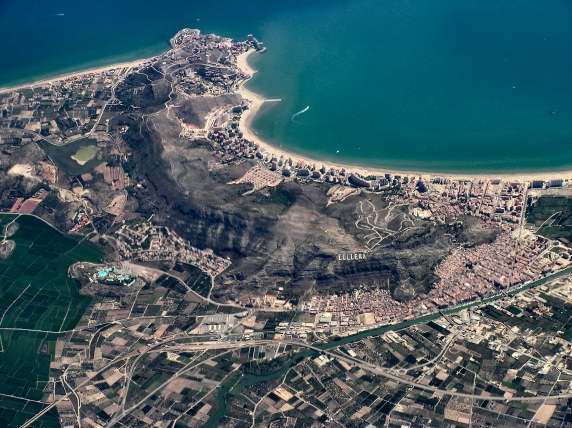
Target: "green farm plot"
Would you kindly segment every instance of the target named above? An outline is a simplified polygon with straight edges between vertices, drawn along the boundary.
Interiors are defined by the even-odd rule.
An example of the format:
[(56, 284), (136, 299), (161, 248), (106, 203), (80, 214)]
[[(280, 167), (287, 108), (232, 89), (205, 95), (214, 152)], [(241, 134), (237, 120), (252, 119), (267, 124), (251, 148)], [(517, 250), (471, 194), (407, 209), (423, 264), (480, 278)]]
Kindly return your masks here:
[(207, 297), (208, 296), (212, 286), (212, 282), (210, 277), (205, 273), (195, 266), (185, 263), (177, 263), (175, 267), (176, 271), (182, 274), (182, 278), (184, 278), (184, 282), (195, 292), (203, 297)]
[(187, 283), (190, 287), (193, 290), (203, 297), (207, 297), (210, 291), (212, 285), (210, 277), (201, 271), (197, 268), (199, 272), (194, 275)]
[(540, 227), (539, 233), (549, 238), (560, 240), (567, 244), (572, 243), (572, 198), (560, 196), (544, 196), (539, 198), (527, 207), (527, 222), (537, 228)]
[[(76, 325), (90, 301), (89, 297), (79, 295), (78, 284), (68, 276), (68, 267), (78, 261), (98, 261), (102, 259), (99, 250), (90, 244), (65, 235), (35, 217), (0, 214), (0, 226), (16, 220), (19, 227), (15, 235), (10, 238), (16, 242), (16, 250), (6, 259), (0, 261), (0, 427), (18, 426), (43, 407), (41, 402), (44, 388), (48, 379), (50, 361), (53, 355), (58, 334), (52, 332), (71, 329)], [(51, 411), (34, 426), (59, 426), (57, 412)], [(24, 329), (17, 331), (6, 330), (11, 328)]]

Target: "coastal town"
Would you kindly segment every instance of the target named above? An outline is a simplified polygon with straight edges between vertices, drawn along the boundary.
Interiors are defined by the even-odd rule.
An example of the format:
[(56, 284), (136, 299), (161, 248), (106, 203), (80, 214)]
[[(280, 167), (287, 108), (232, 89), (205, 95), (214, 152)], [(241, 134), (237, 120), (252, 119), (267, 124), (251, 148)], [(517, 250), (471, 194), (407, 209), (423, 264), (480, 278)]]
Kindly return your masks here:
[[(45, 251), (61, 262), (70, 296), (82, 299), (72, 327), (65, 327), (72, 304), (52, 315), (63, 315), (62, 325), (44, 329), (40, 315), (18, 326), (0, 324), (0, 349), (10, 344), (5, 335), (41, 332), (53, 341), (39, 344), (49, 363), (49, 376), (29, 399), (41, 408), (22, 425), (32, 426), (55, 409), (60, 426), (368, 426), (425, 426), (451, 424), (482, 426), (563, 426), (570, 421), (570, 301), (572, 182), (564, 173), (541, 176), (462, 176), (451, 174), (376, 171), (312, 161), (268, 146), (253, 135), (248, 123), (263, 102), (243, 87), (253, 73), (246, 62), (249, 55), (267, 48), (252, 35), (242, 42), (185, 28), (171, 38), (171, 48), (161, 55), (113, 68), (85, 72), (32, 86), (0, 91), (0, 202), (3, 233), (1, 264), (50, 245), (48, 231), (26, 240), (17, 233), (23, 219), (38, 221), (70, 245), (70, 249)], [(42, 295), (43, 280), (31, 276), (30, 281), (6, 297), (5, 312), (34, 286), (39, 296), (33, 310), (42, 311), (55, 295)], [(38, 269), (33, 258), (16, 265), (31, 275)], [(66, 257), (79, 247), (91, 261)]]
[(459, 249), (444, 260), (436, 269), (439, 280), (430, 292), (403, 303), (395, 300), (387, 290), (357, 290), (351, 293), (328, 296), (313, 296), (309, 301), (304, 303), (302, 310), (316, 315), (316, 323), (306, 324), (303, 329), (298, 325), (293, 325), (294, 331), (304, 336), (316, 330), (330, 334), (353, 334), (364, 328), (370, 328), (374, 325), (383, 325), (438, 312), (443, 309), (481, 300), (494, 295), (505, 294), (513, 288), (518, 288), (570, 266), (572, 255), (569, 248), (561, 246), (557, 243), (550, 243), (541, 237), (522, 243), (504, 234), (492, 244), (470, 249)]
[(564, 277), (513, 295), (502, 295), (477, 307), (460, 307), (425, 318), (403, 322), (331, 342), (317, 324), (301, 340), (285, 332), (275, 315), (203, 304), (200, 296), (188, 294), (180, 281), (151, 269), (126, 264), (115, 269), (114, 279), (108, 280), (110, 268), (82, 263), (74, 267), (73, 276), (89, 279), (83, 287), (95, 299), (76, 329), (57, 340), (55, 361), (51, 364), (46, 404), (57, 407), (62, 424), (74, 426), (78, 419), (95, 426), (127, 425), (196, 426), (208, 423), (249, 425), (269, 423), (269, 419), (290, 425), (302, 420), (330, 426), (346, 426), (360, 422), (378, 425), (401, 426), (411, 424), (492, 424), (496, 426), (555, 426), (571, 417), (569, 410), (571, 330), (565, 321), (572, 314), (571, 281)]
[[(117, 127), (109, 122), (119, 108), (134, 109), (121, 101), (126, 81), (138, 86), (141, 78), (153, 81), (168, 74), (176, 81), (174, 89), (211, 102), (192, 107), (203, 114), (203, 119), (188, 119), (191, 114), (173, 107), (185, 138), (206, 138), (219, 164), (210, 168), (223, 169), (249, 159), (254, 165), (229, 185), (251, 185), (245, 195), (291, 182), (306, 184), (314, 182), (330, 185), (329, 203), (340, 203), (363, 194), (380, 195), (392, 206), (408, 205), (410, 213), (420, 220), (452, 225), (467, 216), (480, 219), (484, 226), (501, 232), (494, 242), (471, 249), (459, 248), (442, 260), (434, 269), (438, 280), (433, 289), (405, 303), (395, 300), (386, 289), (357, 289), (346, 294), (316, 295), (301, 304), (304, 309), (316, 314), (332, 313), (333, 332), (351, 325), (387, 323), (468, 301), (520, 284), (535, 280), (569, 265), (570, 254), (564, 244), (522, 232), (526, 222), (525, 215), (531, 193), (566, 191), (569, 180), (555, 178), (532, 181), (489, 177), (469, 178), (423, 174), (367, 173), (309, 162), (302, 158), (288, 157), (245, 137), (243, 118), (258, 101), (234, 96), (244, 95), (241, 88), (251, 75), (245, 58), (253, 52), (264, 52), (264, 45), (251, 36), (239, 42), (213, 35), (203, 35), (197, 30), (184, 29), (171, 39), (172, 49), (161, 55), (120, 68), (84, 73), (47, 83), (0, 93), (2, 144), (8, 151), (34, 144), (54, 146), (70, 145), (93, 137), (97, 153), (75, 167), (91, 166), (65, 183), (66, 163), (58, 159), (34, 164), (19, 163), (9, 168), (8, 175), (44, 183), (32, 195), (20, 195), (9, 188), (2, 199), (11, 213), (33, 214), (50, 193), (50, 187), (62, 198), (72, 198), (76, 207), (67, 228), (72, 233), (99, 233), (97, 214), (104, 214), (116, 229), (113, 235), (114, 247), (122, 259), (142, 261), (168, 260), (194, 264), (214, 279), (228, 269), (233, 260), (218, 256), (212, 250), (195, 248), (168, 228), (144, 222), (133, 225), (125, 222), (129, 196), (124, 189), (142, 186), (120, 166), (131, 156), (121, 141), (122, 125), (118, 128), (119, 134), (111, 138), (109, 132)], [(375, 246), (398, 233), (368, 223), (368, 229), (380, 237)], [(107, 186), (104, 194), (96, 196), (95, 176)], [(101, 152), (111, 149), (113, 160), (100, 159)], [(167, 89), (158, 84), (153, 89), (160, 95)], [(75, 154), (67, 150), (62, 156), (76, 156), (82, 149), (81, 145)], [(287, 300), (273, 299), (273, 305), (288, 304)], [(62, 109), (69, 118), (62, 122)], [(269, 300), (262, 296), (256, 304)]]
[[(396, 321), (476, 299), (511, 287), (538, 279), (569, 265), (571, 255), (563, 244), (532, 235), (521, 236), (530, 193), (566, 191), (569, 180), (555, 178), (532, 181), (489, 177), (469, 178), (423, 174), (365, 173), (291, 157), (245, 137), (243, 118), (258, 101), (247, 98), (228, 98), (235, 94), (244, 95), (241, 89), (252, 73), (244, 59), (255, 51), (264, 52), (264, 45), (251, 36), (242, 43), (185, 28), (171, 39), (172, 48), (163, 55), (118, 68), (78, 74), (41, 85), (1, 93), (2, 118), (0, 122), (3, 146), (15, 148), (32, 144), (68, 145), (89, 137), (97, 137), (98, 151), (111, 149), (116, 159), (129, 159), (129, 154), (118, 139), (109, 139), (110, 119), (118, 108), (125, 108), (121, 100), (124, 81), (136, 81), (143, 76), (152, 81), (159, 76), (170, 74), (176, 82), (176, 88), (187, 94), (217, 101), (203, 107), (204, 120), (186, 120), (187, 113), (181, 113), (182, 134), (189, 138), (206, 138), (220, 164), (216, 169), (228, 167), (245, 159), (253, 161), (254, 165), (230, 185), (246, 184), (252, 187), (246, 194), (277, 186), (290, 181), (301, 183), (325, 183), (331, 186), (329, 204), (344, 201), (361, 194), (381, 195), (393, 206), (407, 205), (414, 217), (443, 224), (453, 223), (467, 216), (479, 218), (486, 227), (497, 229), (502, 233), (494, 242), (471, 249), (458, 248), (434, 268), (438, 280), (433, 289), (405, 303), (395, 300), (387, 289), (357, 289), (346, 294), (314, 295), (300, 305), (303, 310), (329, 319), (333, 333)], [(145, 222), (133, 225), (124, 222), (128, 196), (123, 189), (137, 184), (117, 162), (104, 161), (95, 156), (78, 166), (94, 161), (91, 170), (75, 176), (69, 184), (61, 181), (66, 165), (59, 162), (13, 165), (7, 173), (45, 183), (56, 191), (74, 199), (78, 206), (68, 227), (71, 233), (99, 232), (94, 219), (100, 210), (119, 226), (113, 236), (114, 247), (122, 259), (141, 261), (168, 260), (194, 264), (214, 279), (233, 263), (229, 258), (219, 257), (210, 250), (194, 248), (170, 229)], [(9, 213), (33, 214), (50, 192), (50, 187), (40, 187), (33, 195), (16, 197), (9, 204)], [(95, 172), (109, 188), (104, 206), (98, 210), (91, 190)], [(380, 236), (376, 245), (396, 234), (369, 223), (370, 230)], [(292, 307), (287, 300), (271, 298), (272, 306)], [(180, 53), (184, 51), (193, 53), (185, 58), (190, 67), (182, 67)], [(259, 306), (267, 304), (269, 296), (262, 296), (255, 304)], [(62, 105), (69, 119), (62, 122)]]

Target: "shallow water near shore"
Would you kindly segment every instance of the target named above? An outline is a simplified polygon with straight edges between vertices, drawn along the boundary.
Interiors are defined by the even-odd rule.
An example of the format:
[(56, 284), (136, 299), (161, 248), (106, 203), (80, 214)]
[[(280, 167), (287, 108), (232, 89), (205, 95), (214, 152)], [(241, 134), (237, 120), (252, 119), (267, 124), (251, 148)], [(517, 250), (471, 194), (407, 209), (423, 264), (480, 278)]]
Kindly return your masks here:
[(222, 0), (218, 2), (171, 1), (159, 8), (143, 7), (135, 0), (89, 4), (61, 0), (52, 2), (8, 1), (0, 4), (0, 27), (4, 28), (4, 43), (0, 47), (0, 86), (28, 81), (68, 71), (155, 54), (166, 48), (168, 39), (181, 27), (194, 27), (238, 38), (252, 32), (269, 47), (266, 53), (252, 58), (251, 65), (259, 71), (247, 86), (266, 97), (283, 99), (262, 108), (251, 125), (255, 133), (275, 146), (317, 159), (395, 169), (452, 172), (505, 172), (571, 169), (572, 160), (572, 58), (568, 49), (572, 44), (572, 4), (564, 0), (551, 0), (542, 3), (532, 0), (430, 0), (250, 1)]

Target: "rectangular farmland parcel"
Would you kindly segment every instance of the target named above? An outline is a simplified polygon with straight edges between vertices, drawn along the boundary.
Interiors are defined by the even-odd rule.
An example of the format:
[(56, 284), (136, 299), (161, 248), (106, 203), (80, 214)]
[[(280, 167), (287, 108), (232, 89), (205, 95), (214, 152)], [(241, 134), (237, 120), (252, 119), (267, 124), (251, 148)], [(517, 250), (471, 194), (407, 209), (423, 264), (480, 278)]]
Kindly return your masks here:
[[(0, 261), (0, 391), (0, 426), (5, 427), (19, 426), (45, 406), (41, 402), (44, 388), (48, 380), (49, 367), (58, 334), (50, 333), (71, 329), (76, 325), (91, 300), (88, 296), (79, 296), (79, 287), (68, 275), (68, 267), (78, 261), (98, 261), (101, 257), (100, 252), (90, 244), (65, 235), (35, 217), (0, 214), (0, 223), (2, 227), (14, 220), (19, 225), (16, 233), (11, 238), (16, 244), (14, 251), (9, 257)], [(38, 421), (36, 426), (59, 426), (56, 410), (50, 412)]]

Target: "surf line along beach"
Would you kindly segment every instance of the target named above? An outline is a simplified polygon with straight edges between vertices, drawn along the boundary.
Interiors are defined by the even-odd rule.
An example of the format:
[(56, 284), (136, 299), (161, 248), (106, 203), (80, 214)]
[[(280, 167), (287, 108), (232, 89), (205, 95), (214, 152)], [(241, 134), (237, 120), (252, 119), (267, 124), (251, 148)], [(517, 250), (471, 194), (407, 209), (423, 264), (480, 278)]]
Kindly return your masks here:
[[(294, 162), (302, 162), (308, 165), (322, 166), (339, 170), (344, 169), (350, 172), (357, 173), (363, 176), (374, 175), (381, 175), (388, 173), (395, 175), (404, 175), (422, 177), (444, 177), (456, 180), (467, 180), (499, 178), (524, 182), (529, 182), (535, 180), (550, 180), (559, 179), (572, 180), (572, 170), (568, 169), (532, 172), (468, 173), (439, 172), (401, 169), (397, 170), (389, 168), (372, 167), (347, 163), (341, 163), (317, 159), (286, 150), (271, 144), (260, 138), (252, 129), (252, 123), (256, 115), (264, 103), (281, 102), (282, 98), (275, 98), (267, 99), (247, 88), (246, 85), (257, 71), (249, 64), (248, 59), (258, 51), (253, 48), (237, 56), (237, 67), (248, 77), (239, 84), (236, 92), (243, 98), (248, 101), (249, 107), (241, 116), (239, 123), (239, 127), (245, 138), (257, 144), (261, 151), (279, 158), (290, 159)], [(309, 110), (311, 106), (307, 106), (293, 115), (292, 120)]]

